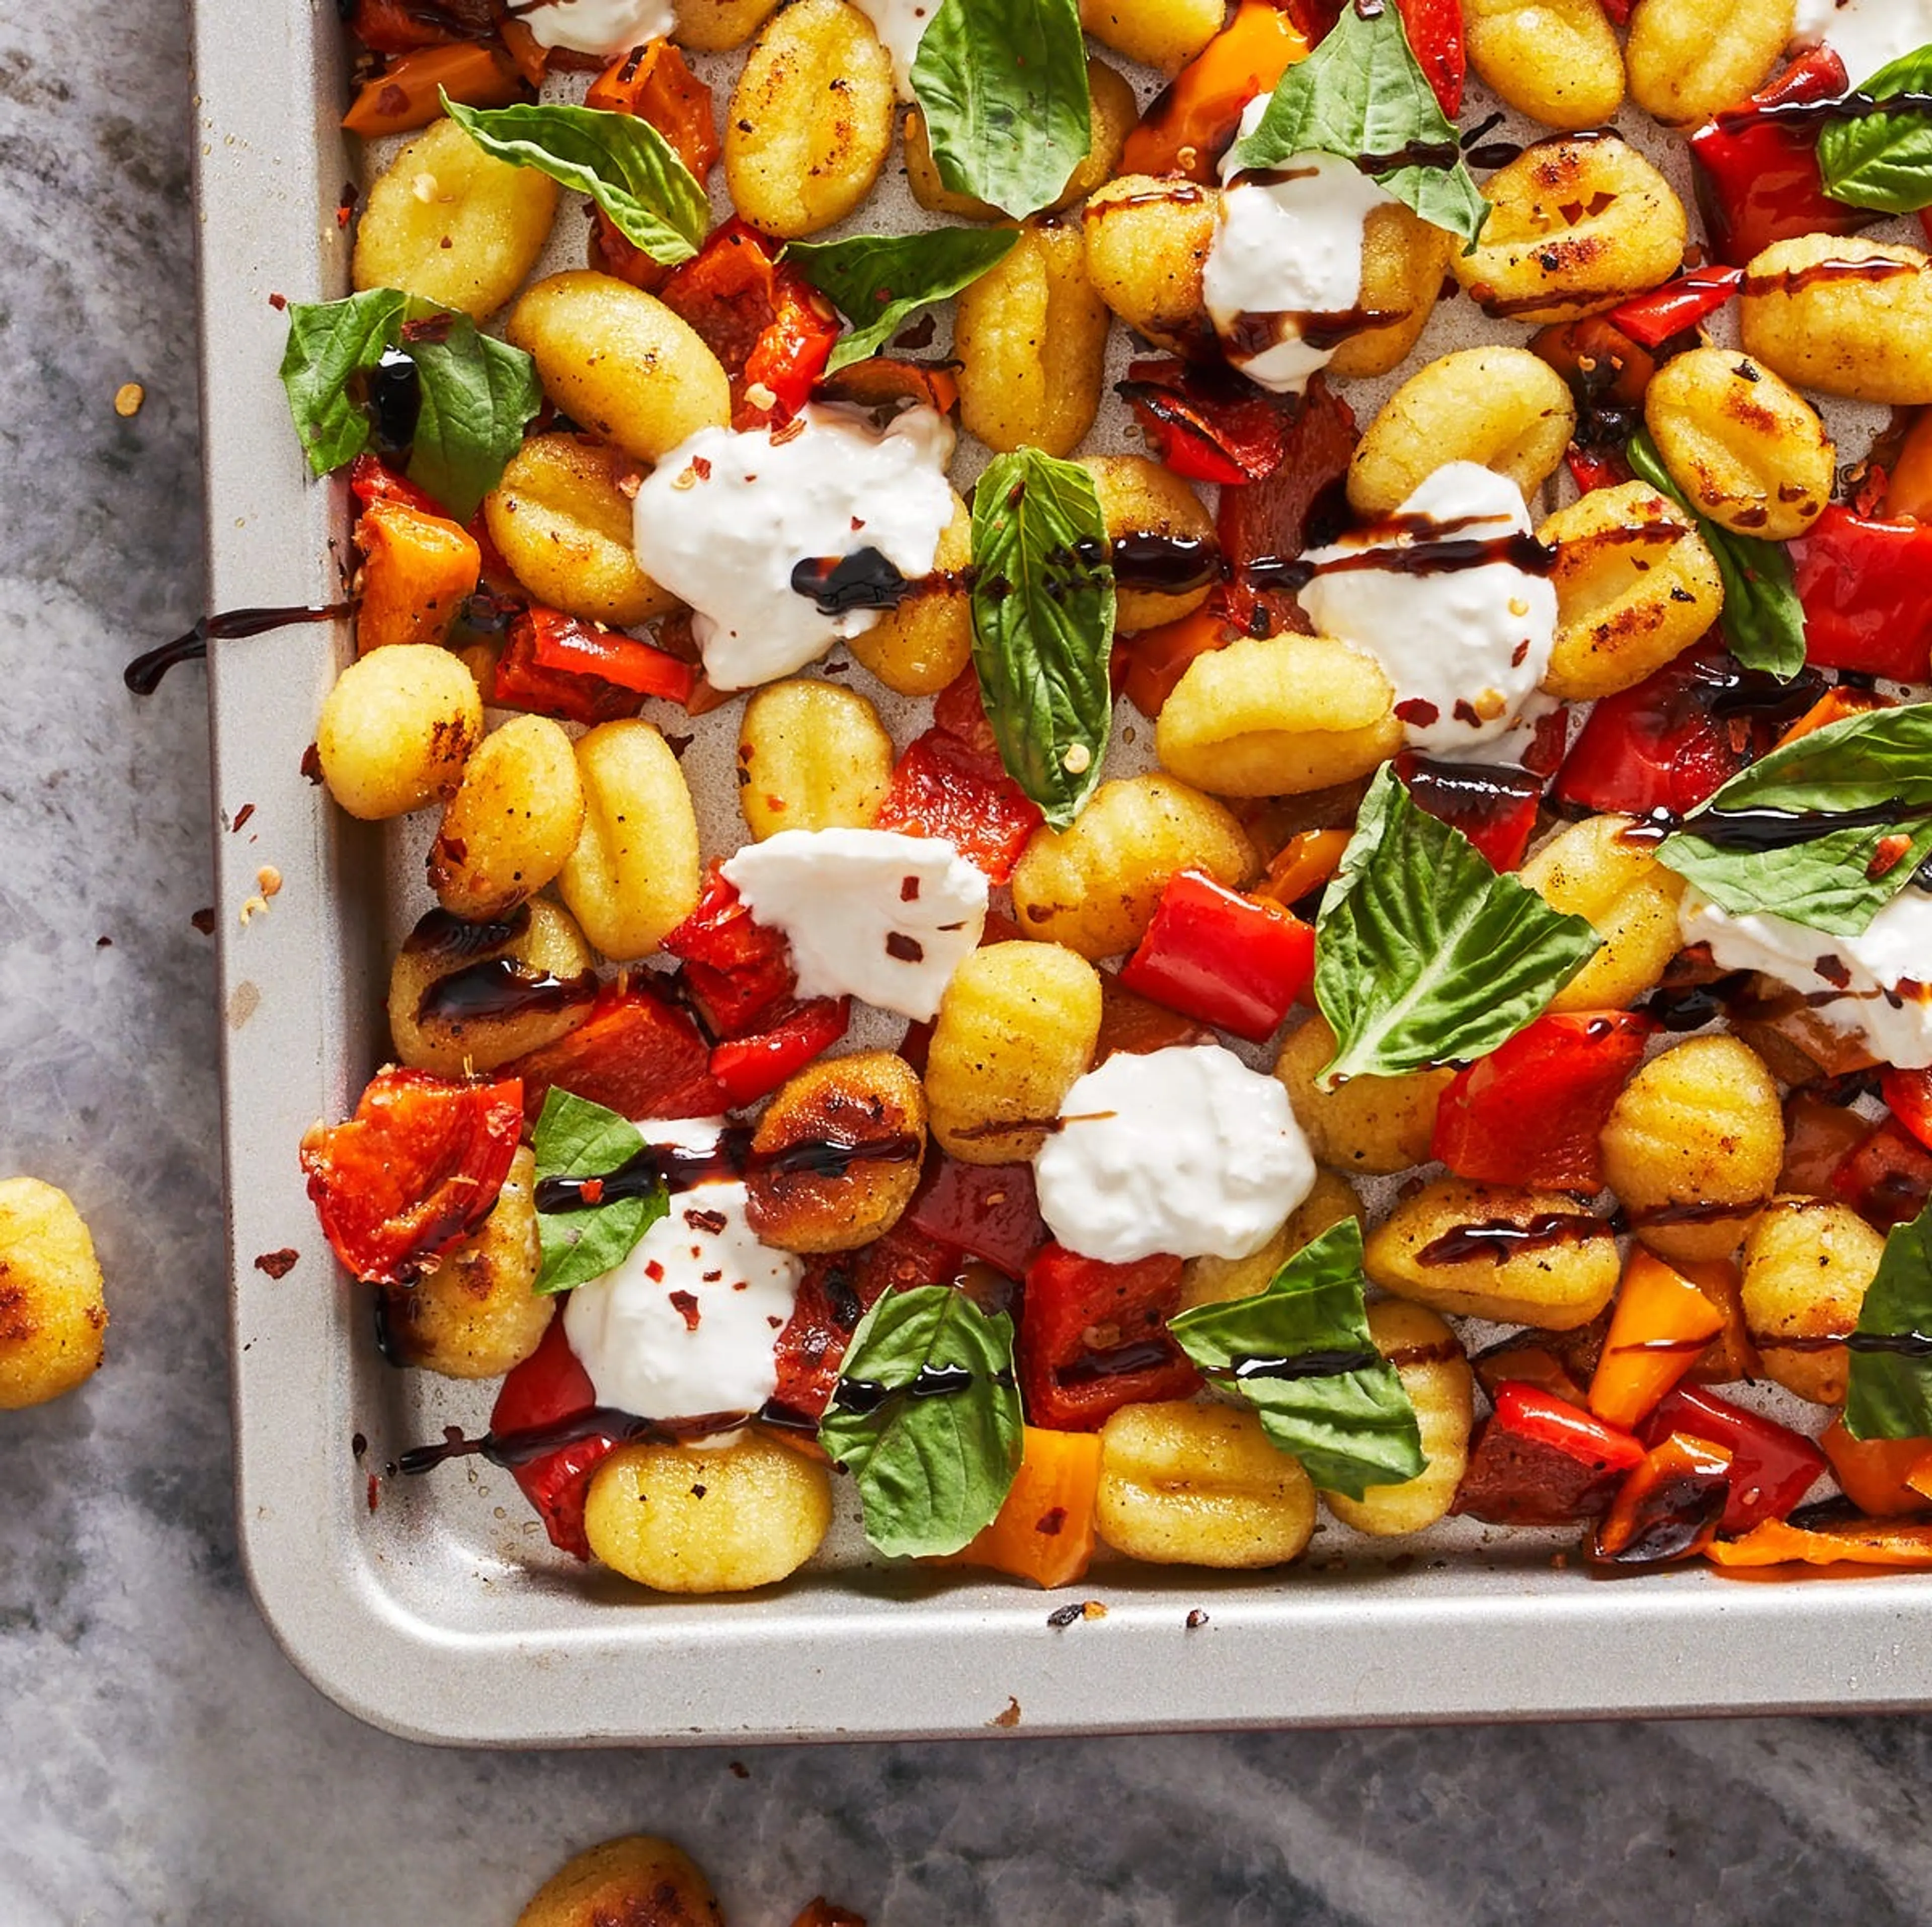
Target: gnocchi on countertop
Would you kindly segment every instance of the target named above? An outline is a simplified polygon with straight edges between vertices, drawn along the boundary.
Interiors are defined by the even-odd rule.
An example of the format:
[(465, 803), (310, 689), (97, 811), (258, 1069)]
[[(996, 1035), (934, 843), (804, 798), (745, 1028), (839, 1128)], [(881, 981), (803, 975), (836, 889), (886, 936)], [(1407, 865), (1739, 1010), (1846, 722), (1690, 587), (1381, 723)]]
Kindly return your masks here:
[[(554, 1546), (662, 1593), (734, 1593), (871, 1553), (1059, 1588), (1106, 1559), (1252, 1571), (1469, 1522), (1568, 1534), (1599, 1571), (1846, 1561), (1932, 1568), (1932, 273), (1916, 212), (1932, 208), (1932, 49), (1888, 0), (1586, 0), (1401, 8), (1372, 0), (1046, 0), (1037, 44), (1006, 44), (981, 0), (712, 0), (482, 7), (348, 8), (368, 170), (345, 299), (293, 305), (284, 383), (313, 470), (345, 470), (357, 507), (356, 650), (320, 706), (315, 761), (329, 799), (423, 866), (391, 964), (391, 1063), (299, 1150), (324, 1232), (408, 1369), (496, 1388), (401, 1471), (478, 1453), (511, 1471)], [(0, 1226), (31, 1206), (25, 1340), (0, 1316), (0, 1403), (50, 1395), (98, 1358), (98, 1273), (77, 1219), (0, 1186)]]

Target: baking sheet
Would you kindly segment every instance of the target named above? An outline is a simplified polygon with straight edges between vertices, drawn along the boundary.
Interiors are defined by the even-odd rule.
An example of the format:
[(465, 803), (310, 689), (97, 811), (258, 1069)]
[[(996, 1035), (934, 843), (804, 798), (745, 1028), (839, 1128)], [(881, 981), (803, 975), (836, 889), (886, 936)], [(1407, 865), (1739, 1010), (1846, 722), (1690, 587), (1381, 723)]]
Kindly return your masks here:
[[(886, 1568), (866, 1560), (849, 1495), (826, 1551), (784, 1588), (754, 1598), (690, 1601), (652, 1595), (552, 1553), (508, 1475), (471, 1459), (416, 1481), (383, 1475), (402, 1446), (482, 1419), (489, 1392), (386, 1368), (373, 1346), (368, 1303), (334, 1265), (307, 1202), (294, 1148), (310, 1122), (346, 1115), (388, 1043), (382, 1013), (389, 944), (421, 907), (420, 826), (389, 841), (332, 809), (300, 770), (321, 699), (352, 644), (338, 623), (218, 647), (211, 663), (238, 1512), (244, 1562), (263, 1613), (294, 1662), (331, 1697), (371, 1722), (419, 1739), (506, 1745), (942, 1735), (1901, 1705), (1932, 1700), (1932, 1656), (1914, 1637), (1932, 1595), (1910, 1577), (1740, 1582), (1700, 1569), (1606, 1582), (1563, 1568), (1554, 1541), (1458, 1523), (1418, 1541), (1366, 1542), (1330, 1523), (1300, 1566), (1258, 1577), (1118, 1565), (1054, 1595), (963, 1572)], [(343, 484), (309, 482), (274, 379), (286, 326), (273, 299), (326, 299), (346, 291), (349, 245), (335, 211), (357, 167), (336, 127), (346, 67), (335, 9), (324, 0), (200, 0), (195, 14), (210, 607), (329, 602), (340, 594), (348, 515)], [(1432, 320), (1420, 359), (1458, 345), (1472, 311), (1450, 302)], [(266, 913), (242, 917), (266, 866), (284, 879)], [(1052, 1608), (1084, 1597), (1106, 1613), (1052, 1628)], [(1365, 421), (1388, 383), (1348, 389)], [(578, 234), (567, 210), (559, 224), (574, 264)], [(853, 225), (888, 223), (880, 197)], [(1104, 422), (1096, 446), (1133, 446)]]

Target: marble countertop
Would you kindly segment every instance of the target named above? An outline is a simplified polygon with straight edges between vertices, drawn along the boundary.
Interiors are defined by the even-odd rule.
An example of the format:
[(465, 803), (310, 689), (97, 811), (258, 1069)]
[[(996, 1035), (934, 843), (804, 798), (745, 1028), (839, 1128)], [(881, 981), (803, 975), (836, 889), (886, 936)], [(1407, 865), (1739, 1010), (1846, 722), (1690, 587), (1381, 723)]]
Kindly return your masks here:
[[(0, 557), (0, 1172), (32, 1172), (69, 1189), (94, 1228), (113, 1315), (106, 1369), (77, 1396), (0, 1423), (0, 1922), (508, 1927), (526, 1894), (568, 1852), (616, 1832), (664, 1831), (698, 1856), (740, 1927), (779, 1927), (824, 1891), (887, 1927), (1178, 1927), (1281, 1922), (1918, 1922), (1932, 1880), (1932, 1721), (1814, 1719), (668, 1752), (508, 1754), (423, 1750), (358, 1725), (292, 1672), (256, 1616), (235, 1554), (224, 1349), (212, 946), (190, 920), (211, 896), (204, 685), (190, 668), (142, 703), (122, 688), (122, 663), (200, 613), (185, 28), (176, 5), (80, 0), (59, 10), (0, 7), (0, 374), (14, 401), (0, 422), (0, 488), (10, 539)], [(146, 389), (138, 416), (117, 418), (112, 398), (128, 380)]]

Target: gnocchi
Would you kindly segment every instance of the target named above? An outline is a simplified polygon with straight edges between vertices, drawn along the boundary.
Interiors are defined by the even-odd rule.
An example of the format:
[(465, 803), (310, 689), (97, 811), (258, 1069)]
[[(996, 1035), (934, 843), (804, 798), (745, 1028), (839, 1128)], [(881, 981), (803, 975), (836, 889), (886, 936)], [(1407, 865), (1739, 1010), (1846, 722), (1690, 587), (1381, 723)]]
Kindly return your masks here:
[(70, 1198), (58, 1188), (28, 1176), (0, 1179), (0, 1410), (21, 1409), (47, 1402), (76, 1388), (92, 1375), (102, 1362), (107, 1319), (101, 1272), (89, 1229)]
[(584, 793), (572, 741), (560, 725), (545, 716), (525, 716), (513, 718), (484, 739), (465, 765), (460, 784), (445, 810), (428, 863), (428, 881), (444, 908), (458, 916), (478, 920), (501, 915), (556, 878), (578, 843), (585, 817)]
[(868, 827), (879, 811), (892, 773), (892, 745), (872, 704), (862, 695), (828, 682), (793, 679), (760, 689), (747, 703), (739, 735), (738, 784), (740, 807), (752, 836), (760, 840), (783, 830)]
[(482, 737), (482, 704), (475, 680), (459, 659), (434, 644), (397, 644), (376, 650), (347, 665), (325, 699), (318, 724), (316, 748), (321, 775), (334, 800), (350, 815), (368, 821), (398, 816), (457, 794), (468, 758)]

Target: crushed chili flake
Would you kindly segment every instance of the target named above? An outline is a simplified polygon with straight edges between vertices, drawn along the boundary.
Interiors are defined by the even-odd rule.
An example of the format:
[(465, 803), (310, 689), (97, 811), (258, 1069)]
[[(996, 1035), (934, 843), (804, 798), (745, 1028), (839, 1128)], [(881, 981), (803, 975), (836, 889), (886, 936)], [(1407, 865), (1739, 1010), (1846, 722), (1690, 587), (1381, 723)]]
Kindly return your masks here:
[(254, 1260), (254, 1267), (274, 1280), (280, 1280), (287, 1274), (299, 1260), (300, 1253), (295, 1247), (284, 1247), (275, 1250), (260, 1253)]
[(693, 1231), (716, 1235), (722, 1234), (728, 1221), (722, 1211), (694, 1208), (686, 1210), (683, 1214), (685, 1223)]
[(915, 939), (900, 932), (892, 931), (886, 936), (885, 946), (887, 953), (895, 959), (917, 964), (923, 959), (923, 947)]
[(205, 935), (212, 935), (214, 929), (216, 914), (213, 906), (204, 906), (192, 913), (190, 920), (193, 927)]

